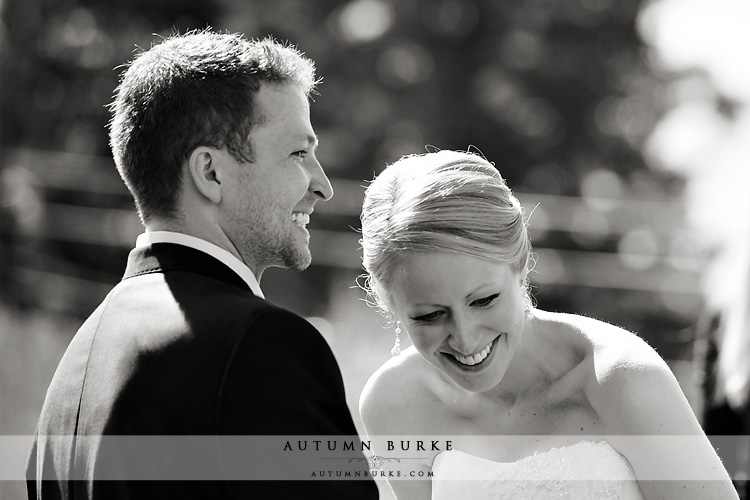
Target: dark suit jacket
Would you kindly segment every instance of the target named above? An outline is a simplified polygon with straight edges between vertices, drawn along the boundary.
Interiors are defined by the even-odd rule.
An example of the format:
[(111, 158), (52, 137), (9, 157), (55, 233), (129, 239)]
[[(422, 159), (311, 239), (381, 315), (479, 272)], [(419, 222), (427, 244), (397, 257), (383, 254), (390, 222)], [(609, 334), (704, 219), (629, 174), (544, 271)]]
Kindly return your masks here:
[[(165, 445), (163, 436), (319, 435), (356, 437), (337, 362), (322, 336), (305, 320), (254, 295), (244, 281), (225, 265), (203, 252), (184, 246), (162, 243), (131, 251), (124, 277), (82, 326), (67, 349), (47, 391), (27, 469), (28, 497), (50, 499), (250, 498), (257, 499), (336, 498), (377, 499), (377, 489), (373, 480), (258, 481), (254, 480), (158, 481), (95, 480), (103, 476), (154, 479), (171, 465), (180, 466), (182, 441), (174, 448)], [(208, 478), (221, 479), (236, 473), (243, 443), (238, 448), (199, 445)], [(150, 447), (114, 440), (115, 446), (96, 438), (100, 436), (153, 436)], [(360, 470), (367, 472), (366, 462), (361, 461)], [(46, 436), (70, 436), (65, 440)]]

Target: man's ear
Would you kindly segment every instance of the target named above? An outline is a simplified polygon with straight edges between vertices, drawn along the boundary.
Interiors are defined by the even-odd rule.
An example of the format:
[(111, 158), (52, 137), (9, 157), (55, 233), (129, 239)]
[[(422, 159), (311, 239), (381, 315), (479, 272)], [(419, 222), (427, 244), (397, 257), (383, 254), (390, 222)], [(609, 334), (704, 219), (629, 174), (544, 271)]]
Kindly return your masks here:
[(201, 146), (193, 150), (188, 160), (188, 171), (195, 187), (198, 192), (214, 204), (220, 203), (222, 198), (222, 177), (217, 166), (219, 158), (215, 149), (203, 146)]

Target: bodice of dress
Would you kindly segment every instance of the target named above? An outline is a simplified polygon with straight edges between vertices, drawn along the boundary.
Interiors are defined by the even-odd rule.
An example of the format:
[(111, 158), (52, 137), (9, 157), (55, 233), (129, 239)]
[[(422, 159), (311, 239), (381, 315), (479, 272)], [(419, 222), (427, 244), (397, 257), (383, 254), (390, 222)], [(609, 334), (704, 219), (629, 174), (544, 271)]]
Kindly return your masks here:
[(576, 444), (553, 449), (511, 462), (497, 462), (454, 450), (443, 452), (436, 457), (433, 464), (432, 500), (458, 500), (462, 499), (479, 500), (564, 500), (644, 500), (630, 465), (607, 441), (598, 442), (582, 441)]

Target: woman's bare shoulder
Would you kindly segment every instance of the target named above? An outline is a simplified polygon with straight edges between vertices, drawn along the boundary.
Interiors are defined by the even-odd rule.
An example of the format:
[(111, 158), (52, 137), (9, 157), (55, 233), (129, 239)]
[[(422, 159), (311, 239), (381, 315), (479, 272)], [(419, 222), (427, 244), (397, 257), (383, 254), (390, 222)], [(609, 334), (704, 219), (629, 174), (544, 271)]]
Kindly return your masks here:
[(577, 355), (576, 371), (582, 376), (585, 391), (594, 409), (599, 402), (611, 407), (610, 399), (616, 400), (629, 385), (640, 386), (644, 381), (654, 378), (671, 377), (671, 373), (665, 362), (651, 346), (635, 333), (610, 323), (582, 315), (540, 312), (538, 316), (547, 325), (548, 337), (567, 343)]
[[(583, 316), (564, 315), (556, 317), (561, 323), (573, 329), (590, 349), (588, 355), (580, 364), (585, 374), (585, 393), (601, 424), (600, 430), (612, 446), (628, 460), (641, 484), (645, 498), (735, 498), (729, 477), (704, 433), (677, 380), (664, 359), (638, 335), (613, 325)], [(656, 481), (645, 481), (649, 478), (661, 479)], [(711, 478), (705, 482), (698, 478)]]
[(582, 362), (586, 373), (585, 392), (590, 404), (604, 422), (609, 424), (610, 431), (630, 434), (636, 432), (651, 434), (659, 424), (649, 413), (661, 407), (664, 401), (670, 401), (678, 414), (684, 410), (684, 397), (674, 376), (664, 359), (644, 340), (634, 333), (606, 322), (584, 316), (564, 314), (556, 316), (561, 324), (576, 331), (588, 351)]
[(430, 392), (430, 379), (434, 377), (427, 362), (422, 358), (414, 348), (410, 347), (397, 356), (389, 359), (369, 378), (360, 395), (359, 410), (368, 434), (418, 434), (420, 429), (413, 428), (418, 423), (420, 412), (420, 402), (428, 400)]
[(658, 365), (663, 366), (663, 360), (652, 347), (636, 334), (618, 326), (593, 318), (581, 315), (561, 313), (544, 313), (547, 321), (555, 325), (555, 329), (566, 334), (578, 344), (583, 355), (595, 370), (595, 378), (600, 381), (612, 375), (613, 371), (624, 366), (630, 367)]

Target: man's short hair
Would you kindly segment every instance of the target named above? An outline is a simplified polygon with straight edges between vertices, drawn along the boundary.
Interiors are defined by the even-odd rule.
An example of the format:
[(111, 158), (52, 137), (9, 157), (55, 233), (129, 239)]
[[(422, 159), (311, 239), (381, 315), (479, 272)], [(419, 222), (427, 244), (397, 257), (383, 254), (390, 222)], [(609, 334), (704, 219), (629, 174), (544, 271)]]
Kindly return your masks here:
[(110, 145), (118, 171), (132, 194), (143, 222), (152, 216), (173, 216), (182, 180), (182, 166), (196, 146), (224, 148), (239, 161), (253, 162), (253, 152), (249, 137), (251, 130), (263, 120), (255, 103), (255, 96), (262, 84), (296, 84), (308, 95), (316, 89), (315, 64), (293, 46), (280, 43), (271, 38), (249, 40), (238, 34), (221, 34), (206, 30), (171, 36), (148, 50), (138, 53), (122, 75), (111, 106)]

